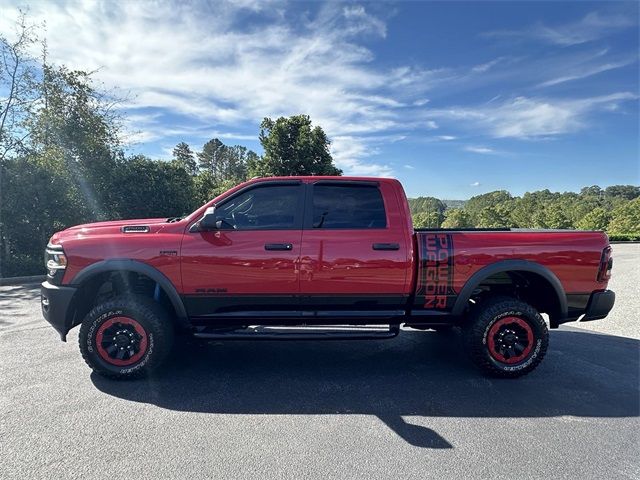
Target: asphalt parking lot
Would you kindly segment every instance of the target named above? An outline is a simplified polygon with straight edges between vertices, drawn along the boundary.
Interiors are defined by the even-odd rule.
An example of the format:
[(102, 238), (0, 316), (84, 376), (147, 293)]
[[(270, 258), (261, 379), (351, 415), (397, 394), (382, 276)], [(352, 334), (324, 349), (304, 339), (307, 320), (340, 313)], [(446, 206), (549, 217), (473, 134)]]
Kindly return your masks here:
[(152, 378), (135, 382), (112, 382), (92, 374), (79, 355), (76, 328), (65, 345), (40, 316), (38, 290), (34, 285), (0, 287), (0, 478), (496, 478), (640, 478), (640, 273), (640, 245), (614, 245), (615, 265), (611, 288), (617, 292), (617, 304), (608, 319), (586, 324), (570, 324), (552, 332), (548, 355), (536, 372), (515, 381), (483, 378), (463, 356), (457, 335), (405, 331), (395, 340), (371, 342), (236, 342), (186, 346), (176, 349), (169, 366)]

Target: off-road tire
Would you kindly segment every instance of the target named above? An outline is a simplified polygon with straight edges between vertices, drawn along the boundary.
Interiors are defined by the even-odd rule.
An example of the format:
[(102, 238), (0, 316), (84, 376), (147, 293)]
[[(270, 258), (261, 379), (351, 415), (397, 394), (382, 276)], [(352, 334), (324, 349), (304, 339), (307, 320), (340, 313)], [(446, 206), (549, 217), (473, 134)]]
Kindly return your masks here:
[[(530, 305), (511, 297), (495, 297), (485, 301), (470, 313), (469, 321), (463, 330), (465, 347), (472, 361), (487, 375), (504, 378), (515, 378), (528, 374), (538, 366), (544, 357), (548, 348), (549, 336), (547, 325), (538, 311)], [(505, 343), (505, 335), (511, 335), (509, 343)], [(510, 348), (505, 349), (504, 345), (516, 345)], [(510, 352), (517, 353), (509, 358)]]
[[(83, 357), (88, 366), (100, 375), (115, 379), (130, 379), (147, 375), (161, 365), (171, 351), (174, 338), (174, 327), (166, 311), (159, 305), (146, 297), (131, 295), (123, 295), (107, 301), (96, 306), (84, 317), (79, 334), (79, 346)], [(128, 358), (120, 359), (110, 356), (110, 351), (119, 348), (115, 341), (117, 333), (125, 342), (128, 335), (133, 338), (130, 351), (135, 353)], [(114, 341), (108, 348), (103, 347), (112, 337)], [(145, 347), (134, 351), (135, 345)], [(98, 345), (98, 335), (103, 341)], [(105, 334), (113, 331), (113, 337)]]

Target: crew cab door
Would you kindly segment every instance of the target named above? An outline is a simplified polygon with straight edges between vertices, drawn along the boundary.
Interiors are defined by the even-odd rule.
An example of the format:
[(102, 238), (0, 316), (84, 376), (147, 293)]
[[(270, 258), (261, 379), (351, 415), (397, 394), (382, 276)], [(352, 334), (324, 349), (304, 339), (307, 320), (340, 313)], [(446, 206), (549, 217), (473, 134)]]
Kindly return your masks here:
[(369, 311), (372, 317), (386, 315), (403, 308), (410, 293), (412, 262), (411, 238), (392, 185), (384, 182), (358, 181), (332, 181), (311, 182), (308, 187), (301, 255), (301, 302), (305, 310), (324, 311), (324, 316), (357, 316)]
[(299, 306), (299, 277), (298, 264), (300, 255), (304, 198), (304, 185), (298, 181), (268, 181), (252, 185), (235, 193), (216, 206), (215, 213), (219, 228), (213, 231), (186, 232), (181, 249), (183, 286), (186, 304), (189, 316), (201, 317), (247, 316), (260, 312), (268, 317), (268, 312), (297, 310)]

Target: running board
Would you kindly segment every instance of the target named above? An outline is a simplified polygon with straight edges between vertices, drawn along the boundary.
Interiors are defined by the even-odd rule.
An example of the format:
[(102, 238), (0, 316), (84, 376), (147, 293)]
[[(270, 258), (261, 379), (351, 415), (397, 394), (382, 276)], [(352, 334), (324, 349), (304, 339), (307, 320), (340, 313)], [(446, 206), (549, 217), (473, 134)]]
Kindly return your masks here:
[(397, 336), (400, 330), (399, 323), (382, 327), (370, 326), (250, 326), (244, 329), (228, 330), (222, 331), (202, 328), (192, 334), (197, 338), (213, 340), (356, 340), (389, 339)]

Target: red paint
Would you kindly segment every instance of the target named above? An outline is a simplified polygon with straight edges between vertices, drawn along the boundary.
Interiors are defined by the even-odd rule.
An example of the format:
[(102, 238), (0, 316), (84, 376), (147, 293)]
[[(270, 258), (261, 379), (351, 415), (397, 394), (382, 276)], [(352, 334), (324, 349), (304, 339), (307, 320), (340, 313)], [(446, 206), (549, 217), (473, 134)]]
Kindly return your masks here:
[[(323, 180), (375, 181), (379, 183), (387, 213), (387, 228), (362, 230), (313, 230), (189, 232), (189, 227), (202, 217), (206, 207), (220, 202), (239, 189), (252, 184), (284, 179), (255, 179), (231, 189), (178, 222), (166, 223), (164, 219), (127, 220), (80, 225), (55, 234), (50, 242), (62, 245), (68, 258), (68, 266), (63, 279), (63, 284), (71, 284), (79, 271), (95, 262), (106, 259), (133, 259), (152, 265), (170, 279), (180, 294), (192, 294), (221, 289), (223, 294), (384, 294), (411, 295), (418, 284), (417, 243), (425, 233), (414, 233), (404, 192), (398, 180), (354, 177), (286, 177), (308, 183)], [(547, 267), (557, 276), (567, 293), (587, 293), (606, 289), (608, 278), (598, 282), (597, 277), (602, 251), (609, 243), (603, 232), (545, 232), (541, 231), (477, 232), (446, 232), (453, 241), (453, 266), (451, 286), (458, 293), (471, 276), (480, 269), (497, 261), (509, 259), (527, 260)], [(122, 225), (149, 225), (149, 233), (121, 233)], [(265, 251), (264, 243), (292, 243), (292, 251)], [(376, 251), (370, 247), (375, 242), (400, 244), (398, 251)]]
[[(410, 234), (406, 227), (406, 217), (395, 195), (396, 189), (401, 188), (399, 182), (392, 180), (381, 181), (380, 187), (387, 215), (387, 228), (358, 230), (354, 229), (337, 230), (327, 229), (304, 230), (302, 236), (302, 245), (300, 265), (300, 289), (303, 294), (385, 294), (408, 295), (412, 288), (413, 242)], [(373, 250), (373, 243), (397, 243), (400, 250), (392, 251)]]

